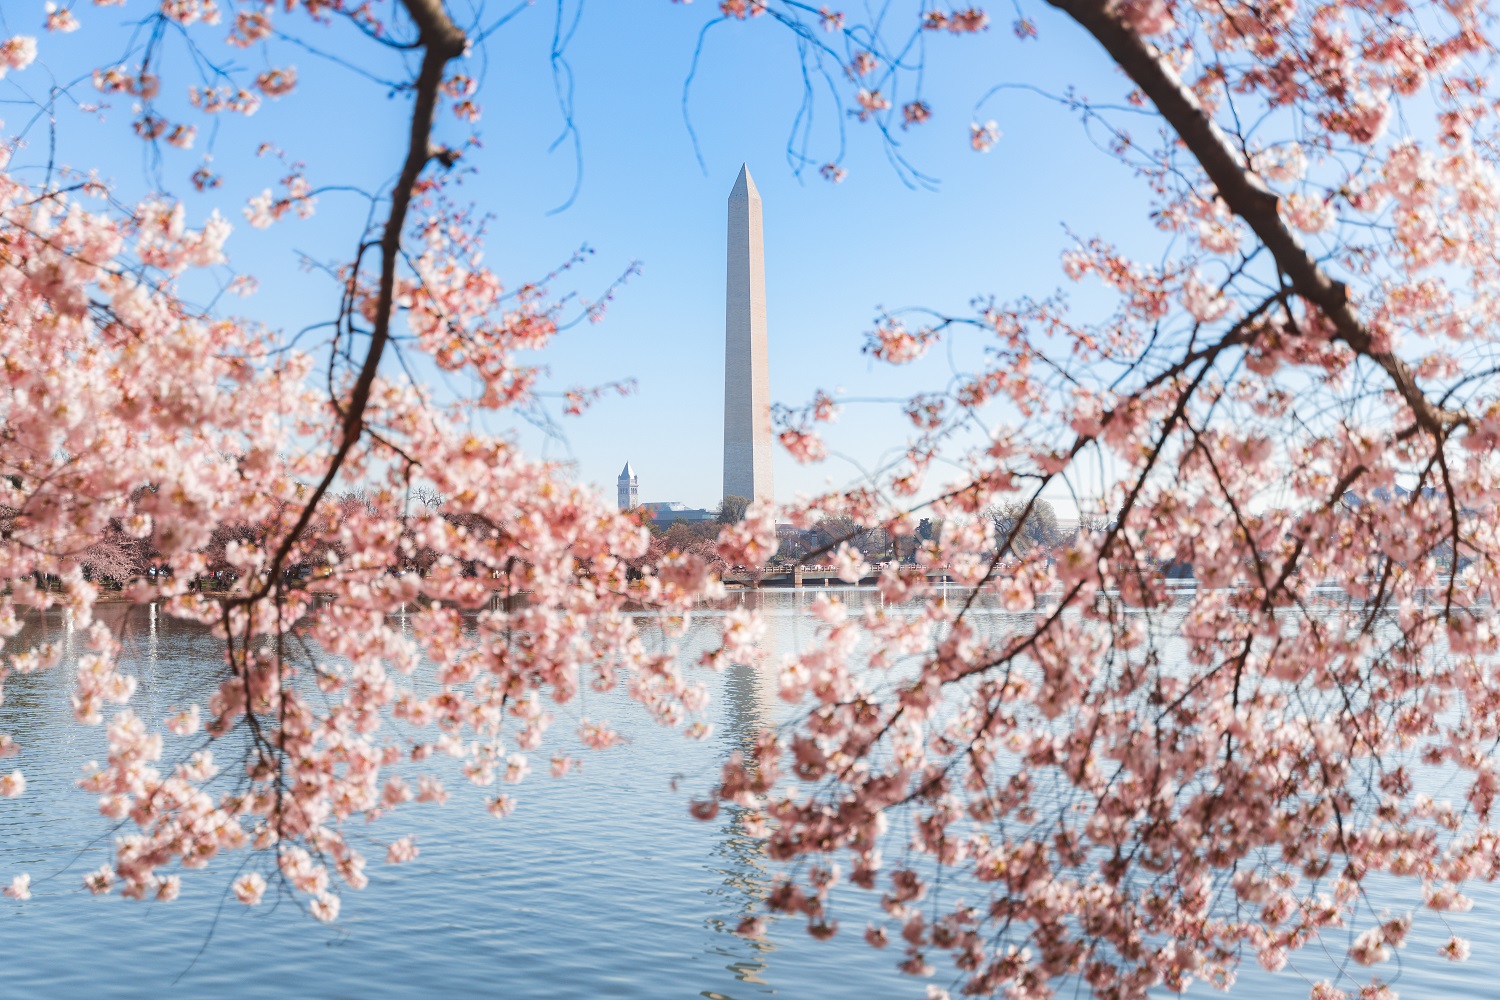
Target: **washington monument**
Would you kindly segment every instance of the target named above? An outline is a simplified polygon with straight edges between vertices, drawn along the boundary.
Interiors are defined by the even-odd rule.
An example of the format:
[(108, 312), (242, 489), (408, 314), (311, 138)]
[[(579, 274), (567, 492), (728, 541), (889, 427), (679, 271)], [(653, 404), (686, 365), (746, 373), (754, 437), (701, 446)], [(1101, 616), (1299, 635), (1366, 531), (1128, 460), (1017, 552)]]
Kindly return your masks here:
[(743, 166), (728, 199), (723, 488), (724, 495), (773, 501), (771, 412), (769, 394), (761, 200), (747, 166)]

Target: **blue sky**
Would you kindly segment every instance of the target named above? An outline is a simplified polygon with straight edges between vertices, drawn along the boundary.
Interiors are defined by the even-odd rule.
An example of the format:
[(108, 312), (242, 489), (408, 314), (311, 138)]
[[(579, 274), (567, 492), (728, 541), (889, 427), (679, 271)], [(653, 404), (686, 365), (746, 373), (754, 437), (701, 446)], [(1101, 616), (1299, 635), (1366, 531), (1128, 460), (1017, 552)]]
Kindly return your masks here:
[[(847, 179), (840, 185), (793, 173), (784, 150), (803, 92), (793, 37), (768, 19), (720, 24), (707, 37), (689, 103), (706, 171), (699, 166), (683, 116), (682, 97), (699, 31), (716, 15), (716, 4), (674, 5), (662, 0), (597, 0), (585, 7), (566, 55), (574, 77), (574, 117), (582, 150), (582, 183), (570, 205), (576, 166), (570, 144), (547, 152), (562, 128), (549, 54), (556, 10), (550, 3), (527, 8), (488, 41), (482, 90), (484, 149), (469, 152), (459, 197), (492, 216), (486, 259), (512, 286), (541, 275), (586, 242), (596, 253), (553, 291), (595, 295), (636, 259), (644, 270), (623, 289), (604, 322), (567, 330), (543, 357), (555, 388), (634, 378), (639, 391), (562, 421), (566, 441), (550, 441), (523, 424), (512, 427), (532, 451), (575, 462), (578, 476), (612, 497), (614, 478), (627, 459), (639, 474), (641, 499), (716, 504), (720, 484), (725, 200), (742, 161), (749, 164), (764, 201), (772, 397), (796, 406), (822, 387), (858, 397), (901, 397), (944, 384), (948, 365), (941, 352), (910, 368), (892, 369), (864, 358), (859, 349), (878, 309), (924, 305), (961, 314), (974, 296), (1045, 295), (1061, 283), (1057, 254), (1070, 242), (1064, 229), (1128, 242), (1152, 239), (1143, 187), (1090, 141), (1074, 115), (1042, 98), (1013, 91), (996, 96), (977, 116), (996, 119), (1004, 135), (992, 152), (978, 155), (967, 144), (975, 100), (996, 83), (1025, 82), (1059, 93), (1071, 84), (1095, 98), (1117, 99), (1125, 86), (1093, 43), (1065, 22), (1036, 9), (1041, 39), (1022, 42), (1001, 24), (978, 38), (934, 37), (929, 45), (926, 96), (936, 112), (930, 122), (902, 136), (909, 160), (939, 181), (937, 191), (911, 189), (890, 168), (874, 128), (848, 120)], [(197, 196), (185, 182), (202, 153), (170, 151), (158, 173), (128, 131), (129, 107), (121, 102), (103, 121), (75, 110), (59, 112), (59, 159), (78, 166), (96, 165), (126, 193), (140, 193), (158, 178), (199, 217), (216, 204), (238, 224), (229, 246), (234, 265), (261, 278), (262, 292), (234, 308), (288, 331), (330, 315), (334, 293), (325, 280), (300, 272), (297, 253), (335, 260), (356, 240), (365, 205), (353, 195), (324, 195), (315, 218), (253, 231), (238, 213), (246, 198), (279, 178), (281, 165), (252, 155), (264, 138), (306, 163), (311, 182), (378, 185), (398, 167), (408, 103), (322, 59), (283, 47), (272, 61), (297, 65), (300, 91), (245, 120), (224, 120), (213, 149), (225, 186), (212, 197)], [(906, 440), (906, 429), (893, 403), (848, 406), (828, 440), (851, 459), (806, 468), (777, 455), (777, 497), (848, 482)], [(48, 73), (64, 81), (89, 65), (114, 62), (125, 46), (124, 22), (144, 9), (136, 2), (122, 9), (79, 7), (82, 32), (41, 38), (41, 65), (6, 80), (4, 98), (45, 93)], [(378, 70), (385, 56), (351, 34), (297, 23), (301, 36)], [(41, 0), (4, 0), (4, 29), (40, 33)], [(837, 111), (826, 99), (816, 108), (814, 149), (837, 149)], [(30, 116), (25, 105), (0, 106), (9, 134)], [(37, 161), (46, 136), (34, 128), (21, 163)], [(266, 58), (252, 49), (239, 62), (257, 69)]]

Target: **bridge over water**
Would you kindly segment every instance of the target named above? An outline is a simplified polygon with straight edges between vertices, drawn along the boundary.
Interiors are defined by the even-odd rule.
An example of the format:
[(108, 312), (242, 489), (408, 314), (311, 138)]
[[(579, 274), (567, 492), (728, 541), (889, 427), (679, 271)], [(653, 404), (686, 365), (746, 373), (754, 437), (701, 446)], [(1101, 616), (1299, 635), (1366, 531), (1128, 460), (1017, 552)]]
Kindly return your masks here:
[[(726, 584), (747, 587), (778, 588), (799, 587), (839, 587), (855, 585), (841, 578), (833, 566), (814, 565), (758, 574), (738, 568), (725, 573), (722, 578)], [(929, 568), (925, 575), (931, 583), (951, 583), (955, 582), (946, 567)], [(858, 585), (873, 585), (877, 583), (884, 564), (875, 564), (867, 574), (858, 581)]]

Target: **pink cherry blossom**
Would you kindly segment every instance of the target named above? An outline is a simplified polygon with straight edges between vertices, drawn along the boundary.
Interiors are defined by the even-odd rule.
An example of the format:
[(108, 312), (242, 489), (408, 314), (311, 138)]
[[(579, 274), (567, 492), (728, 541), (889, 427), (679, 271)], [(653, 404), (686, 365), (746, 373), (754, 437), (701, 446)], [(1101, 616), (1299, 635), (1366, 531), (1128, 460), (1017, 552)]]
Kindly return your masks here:
[(329, 923), (336, 919), (340, 911), (341, 901), (337, 895), (326, 893), (315, 896), (308, 905), (310, 912), (320, 922)]
[(1289, 222), (1298, 229), (1307, 233), (1318, 233), (1329, 227), (1334, 222), (1334, 216), (1326, 201), (1315, 196), (1295, 192), (1286, 196), (1284, 203), (1284, 212)]
[(839, 578), (849, 583), (857, 583), (870, 573), (870, 566), (862, 557), (860, 551), (846, 541), (839, 546), (834, 555), (835, 569)]
[(92, 894), (99, 895), (108, 894), (111, 890), (116, 879), (116, 872), (112, 867), (106, 864), (86, 876), (83, 881), (85, 886)]
[(279, 98), (292, 92), (297, 82), (297, 75), (295, 69), (288, 67), (264, 71), (256, 79), (256, 86), (263, 93), (272, 98)]
[(827, 449), (821, 437), (813, 432), (788, 427), (779, 434), (779, 441), (796, 460), (803, 463), (820, 461), (827, 456)]
[(37, 58), (37, 43), (35, 37), (18, 35), (0, 42), (0, 79), (10, 70), (24, 70)]
[(46, 30), (62, 33), (68, 33), (76, 30), (81, 26), (70, 8), (59, 9), (55, 3), (50, 0), (43, 6), (46, 13)]
[(972, 149), (978, 152), (989, 152), (999, 140), (1002, 135), (995, 120), (989, 120), (983, 123), (970, 123), (970, 144)]
[(418, 856), (420, 852), (414, 840), (410, 837), (402, 837), (391, 843), (387, 850), (387, 862), (391, 864), (398, 864), (413, 860)]

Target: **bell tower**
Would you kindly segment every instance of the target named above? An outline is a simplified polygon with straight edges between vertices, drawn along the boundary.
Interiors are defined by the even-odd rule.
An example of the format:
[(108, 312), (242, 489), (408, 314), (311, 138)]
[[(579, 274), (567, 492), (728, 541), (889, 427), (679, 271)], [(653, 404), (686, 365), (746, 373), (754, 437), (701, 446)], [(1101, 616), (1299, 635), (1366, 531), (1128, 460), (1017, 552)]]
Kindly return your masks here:
[(617, 479), (617, 500), (619, 509), (624, 510), (632, 509), (638, 506), (638, 479), (628, 461)]

